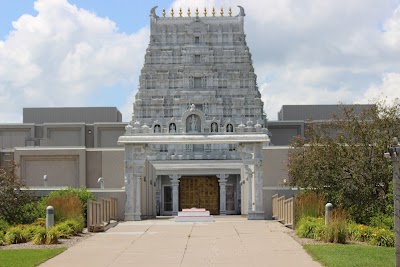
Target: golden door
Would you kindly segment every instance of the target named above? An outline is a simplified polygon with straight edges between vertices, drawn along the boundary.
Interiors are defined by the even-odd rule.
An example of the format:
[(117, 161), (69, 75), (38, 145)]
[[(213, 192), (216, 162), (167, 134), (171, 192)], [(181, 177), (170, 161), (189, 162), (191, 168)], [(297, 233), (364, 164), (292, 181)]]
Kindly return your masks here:
[(200, 208), (204, 208), (210, 211), (211, 214), (215, 215), (219, 215), (219, 189), (218, 178), (214, 176), (195, 176), (187, 177), (183, 176), (180, 180), (179, 186), (180, 192), (180, 209), (190, 208), (195, 207)]

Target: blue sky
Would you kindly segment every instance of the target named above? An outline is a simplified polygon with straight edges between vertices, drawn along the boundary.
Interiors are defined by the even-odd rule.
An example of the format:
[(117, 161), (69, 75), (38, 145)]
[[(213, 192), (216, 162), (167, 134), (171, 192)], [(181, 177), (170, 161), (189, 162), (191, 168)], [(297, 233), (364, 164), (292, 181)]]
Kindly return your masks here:
[(130, 1), (126, 0), (105, 1), (83, 0), (31, 0), (11, 1), (1, 0), (0, 19), (0, 123), (22, 122), (22, 107), (43, 106), (116, 106), (122, 111), (125, 122), (130, 120), (133, 99), (138, 87), (138, 79), (149, 37), (149, 9), (158, 4), (158, 15), (163, 8), (190, 8), (232, 7), (234, 13), (238, 13), (237, 4), (244, 6), (246, 14), (245, 23), (247, 43), (250, 49), (268, 118), (274, 120), (282, 104), (314, 104), (365, 103), (378, 98), (400, 98), (400, 0), (325, 0), (282, 1), (278, 0), (239, 0), (235, 1), (221, 0)]

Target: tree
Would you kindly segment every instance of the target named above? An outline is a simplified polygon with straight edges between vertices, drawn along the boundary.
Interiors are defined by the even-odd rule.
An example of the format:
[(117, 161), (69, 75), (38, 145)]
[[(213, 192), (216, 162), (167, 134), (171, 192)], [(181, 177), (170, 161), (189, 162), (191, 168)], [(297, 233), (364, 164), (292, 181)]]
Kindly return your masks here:
[(26, 204), (30, 203), (33, 199), (30, 193), (26, 190), (20, 190), (24, 185), (20, 179), (15, 175), (15, 170), (16, 166), (12, 164), (11, 168), (6, 168), (0, 165), (0, 217), (6, 221), (11, 224), (23, 223), (24, 222), (23, 218), (26, 217), (24, 208)]
[(341, 208), (346, 209), (359, 223), (367, 223), (374, 214), (387, 212), (387, 206), (393, 204), (390, 195), (390, 184), (392, 177), (390, 164), (383, 156), (393, 136), (400, 134), (400, 104), (396, 102), (390, 105), (379, 103), (368, 109), (363, 110), (360, 114), (355, 114), (354, 109), (342, 106), (342, 115), (334, 115), (330, 121), (319, 123), (311, 123), (306, 132), (306, 137), (296, 137), (292, 142), (287, 166), (289, 175), (292, 179), (291, 184), (297, 186), (321, 192), (325, 194), (328, 201)]

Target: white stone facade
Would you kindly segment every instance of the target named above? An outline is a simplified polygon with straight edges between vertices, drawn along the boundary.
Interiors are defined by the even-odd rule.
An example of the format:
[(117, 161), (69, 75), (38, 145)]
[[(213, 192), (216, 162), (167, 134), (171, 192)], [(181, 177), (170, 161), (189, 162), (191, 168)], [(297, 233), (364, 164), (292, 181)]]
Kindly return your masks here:
[[(126, 127), (126, 134), (119, 139), (119, 143), (125, 145), (125, 182), (127, 195), (126, 220), (140, 220), (143, 189), (143, 180), (150, 175), (144, 170), (145, 162), (180, 161), (182, 168), (168, 174), (172, 197), (172, 214), (177, 214), (179, 210), (179, 180), (182, 175), (194, 175), (206, 160), (236, 161), (240, 163), (241, 169), (221, 172), (216, 169), (213, 175), (219, 178), (219, 210), (221, 215), (226, 214), (227, 200), (226, 196), (228, 176), (236, 174), (237, 186), (234, 193), (235, 201), (241, 202), (240, 212), (254, 219), (263, 218), (262, 194), (263, 180), (261, 150), (269, 142), (263, 109), (263, 103), (258, 89), (250, 52), (246, 44), (243, 25), (244, 21), (244, 10), (240, 6), (240, 13), (236, 16), (182, 17), (158, 17), (153, 7), (150, 14), (151, 26), (150, 42), (146, 52), (144, 65), (141, 72), (139, 89), (133, 107), (134, 112), (131, 123)], [(151, 178), (157, 190), (153, 193), (158, 202), (162, 202), (162, 180), (159, 174), (166, 171), (156, 168)], [(198, 169), (194, 172), (182, 167), (188, 164)], [(151, 208), (147, 215), (155, 214)], [(242, 179), (235, 173), (243, 173)], [(244, 201), (240, 196), (249, 198)]]

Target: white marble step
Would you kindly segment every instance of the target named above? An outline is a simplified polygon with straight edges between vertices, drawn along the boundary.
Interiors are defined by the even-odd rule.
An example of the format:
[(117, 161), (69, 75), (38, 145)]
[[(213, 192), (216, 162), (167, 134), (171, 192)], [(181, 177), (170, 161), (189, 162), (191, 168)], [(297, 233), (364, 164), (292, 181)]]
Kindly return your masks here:
[(178, 212), (178, 217), (182, 216), (189, 217), (205, 217), (210, 216), (210, 212), (208, 211), (181, 211), (183, 212)]
[(213, 222), (213, 216), (206, 216), (208, 217), (202, 216), (189, 216), (191, 217), (183, 216), (176, 216), (175, 218), (175, 222)]

